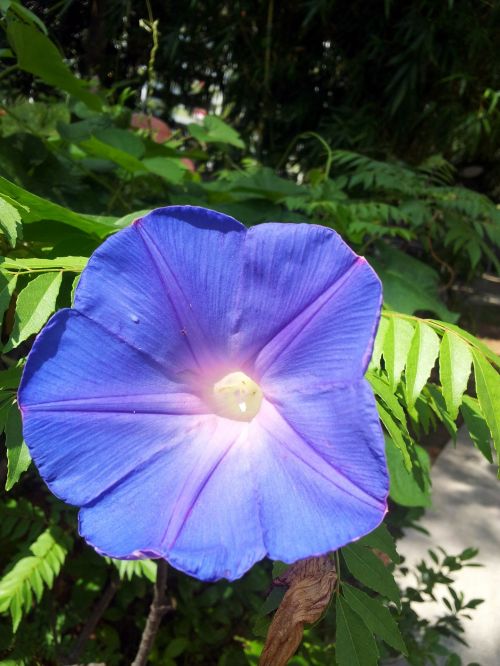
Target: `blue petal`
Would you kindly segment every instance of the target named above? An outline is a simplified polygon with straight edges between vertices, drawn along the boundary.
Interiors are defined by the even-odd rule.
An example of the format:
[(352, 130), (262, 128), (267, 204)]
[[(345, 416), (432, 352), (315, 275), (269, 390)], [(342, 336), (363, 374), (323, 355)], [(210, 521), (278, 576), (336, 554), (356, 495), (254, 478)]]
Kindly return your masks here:
[(248, 356), (257, 352), (274, 338), (277, 334), (343, 276), (356, 261), (356, 256), (334, 231), (314, 225), (269, 223), (253, 227), (248, 231), (245, 241), (241, 279), (241, 297), (239, 301), (239, 314), (236, 340), (241, 350), (246, 350)]
[(274, 405), (264, 401), (262, 412), (256, 420), (254, 436), (262, 453), (256, 471), (261, 515), (267, 552), (271, 558), (288, 562), (333, 550), (371, 531), (384, 519), (388, 490), (388, 478), (384, 456), (384, 442), (372, 392), (364, 379), (358, 383), (328, 391), (307, 391), (273, 397)]
[(60, 310), (37, 338), (24, 373), (19, 392), (19, 401), (23, 414), (24, 436), (34, 460), (44, 478), (53, 492), (70, 503), (80, 505), (89, 502), (125, 477), (138, 466), (182, 442), (197, 421), (205, 419), (206, 407), (199, 398), (185, 391), (185, 387), (170, 380), (163, 367), (147, 354), (137, 350), (128, 343), (110, 334), (95, 322), (72, 310)]
[(75, 308), (140, 349), (144, 350), (169, 367), (171, 372), (192, 372), (224, 355), (224, 345), (228, 336), (229, 318), (226, 311), (232, 306), (238, 275), (237, 267), (246, 229), (231, 217), (200, 208), (187, 206), (157, 209), (107, 240), (94, 254), (83, 274), (76, 292)]
[(274, 382), (291, 382), (327, 385), (333, 383), (356, 382), (364, 375), (372, 353), (374, 339), (379, 320), (381, 305), (381, 287), (379, 279), (364, 259), (358, 258), (348, 271), (285, 327), (274, 336), (259, 353), (255, 361), (256, 372), (264, 385), (270, 385)]
[(236, 579), (265, 555), (253, 482), (252, 460), (247, 438), (248, 426), (212, 416), (214, 426), (211, 431), (206, 427), (186, 440), (184, 444), (137, 470), (122, 483), (90, 506), (83, 508), (80, 513), (80, 530), (82, 535), (101, 552), (117, 558), (164, 557), (180, 570), (204, 580)]

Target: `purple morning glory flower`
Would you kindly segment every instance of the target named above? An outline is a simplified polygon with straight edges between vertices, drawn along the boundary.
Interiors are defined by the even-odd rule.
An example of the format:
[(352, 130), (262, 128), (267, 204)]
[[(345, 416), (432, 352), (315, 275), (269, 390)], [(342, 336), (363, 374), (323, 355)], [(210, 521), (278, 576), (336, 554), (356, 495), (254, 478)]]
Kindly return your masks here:
[(372, 269), (331, 230), (308, 224), (264, 224), (248, 229), (230, 217), (209, 210), (190, 206), (158, 209), (106, 240), (91, 258), (81, 277), (73, 308), (58, 311), (38, 337), (27, 361), (19, 394), (25, 438), (42, 477), (57, 496), (80, 508), (79, 532), (99, 552), (117, 558), (163, 557), (178, 569), (204, 580), (236, 579), (264, 556), (287, 562), (331, 551), (375, 529), (385, 514), (388, 485), (383, 438), (372, 392), (363, 376), (371, 354), (381, 306), (381, 284)]

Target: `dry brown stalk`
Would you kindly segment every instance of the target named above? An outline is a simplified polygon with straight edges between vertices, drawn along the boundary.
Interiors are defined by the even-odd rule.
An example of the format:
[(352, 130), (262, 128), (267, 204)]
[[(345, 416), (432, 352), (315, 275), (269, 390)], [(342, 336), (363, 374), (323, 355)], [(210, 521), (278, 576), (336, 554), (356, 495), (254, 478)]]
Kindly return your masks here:
[(337, 577), (334, 564), (328, 556), (321, 556), (304, 559), (292, 565), (283, 576), (273, 581), (277, 585), (287, 585), (288, 589), (274, 616), (268, 632), (264, 649), (259, 662), (259, 666), (285, 666), (299, 646), (303, 636), (304, 624), (311, 624), (319, 620), (327, 608), (334, 590)]

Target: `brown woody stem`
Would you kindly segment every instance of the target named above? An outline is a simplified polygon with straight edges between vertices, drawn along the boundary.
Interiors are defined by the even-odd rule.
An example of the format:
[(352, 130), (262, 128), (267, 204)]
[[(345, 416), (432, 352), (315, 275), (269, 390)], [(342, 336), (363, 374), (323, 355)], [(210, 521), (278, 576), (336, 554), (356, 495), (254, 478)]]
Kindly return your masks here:
[(167, 570), (168, 566), (166, 560), (160, 559), (157, 566), (157, 576), (154, 588), (154, 594), (149, 613), (138, 650), (132, 666), (145, 666), (154, 643), (163, 616), (170, 608), (165, 604), (167, 577)]

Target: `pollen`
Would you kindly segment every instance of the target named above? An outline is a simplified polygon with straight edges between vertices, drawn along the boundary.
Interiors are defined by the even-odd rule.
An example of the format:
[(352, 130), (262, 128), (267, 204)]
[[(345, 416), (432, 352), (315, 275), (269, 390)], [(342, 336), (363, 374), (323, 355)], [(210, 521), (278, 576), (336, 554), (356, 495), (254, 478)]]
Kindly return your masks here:
[(215, 412), (219, 415), (233, 420), (242, 421), (251, 421), (259, 411), (261, 404), (263, 395), (259, 385), (244, 373), (240, 371), (236, 371), (226, 375), (213, 385), (213, 394), (212, 398)]

